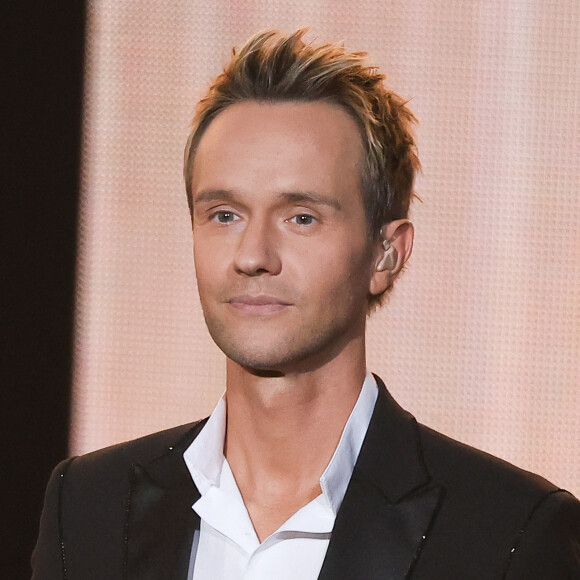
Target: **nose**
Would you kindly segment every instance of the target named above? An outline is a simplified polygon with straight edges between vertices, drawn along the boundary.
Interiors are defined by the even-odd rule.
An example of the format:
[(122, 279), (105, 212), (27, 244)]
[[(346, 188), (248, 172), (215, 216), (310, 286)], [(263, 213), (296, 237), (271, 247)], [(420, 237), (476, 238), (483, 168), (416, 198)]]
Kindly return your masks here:
[(281, 270), (281, 262), (277, 246), (275, 227), (264, 220), (250, 220), (241, 233), (234, 258), (234, 266), (237, 272), (249, 276), (257, 276), (266, 274), (277, 275)]

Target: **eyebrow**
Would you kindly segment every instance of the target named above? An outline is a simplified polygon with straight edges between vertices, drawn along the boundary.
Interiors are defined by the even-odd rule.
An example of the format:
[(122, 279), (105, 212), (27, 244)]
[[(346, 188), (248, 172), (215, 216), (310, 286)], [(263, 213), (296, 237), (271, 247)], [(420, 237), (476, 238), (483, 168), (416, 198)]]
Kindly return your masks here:
[(236, 200), (236, 196), (232, 191), (219, 189), (217, 190), (206, 190), (193, 197), (193, 203), (218, 201), (219, 200), (232, 201)]
[(294, 204), (306, 203), (318, 205), (324, 205), (332, 208), (338, 211), (342, 211), (342, 204), (337, 200), (321, 194), (313, 192), (288, 192), (284, 193), (281, 193), (278, 197), (289, 203), (296, 203)]
[[(307, 192), (297, 191), (295, 192), (285, 192), (281, 193), (277, 196), (279, 201), (294, 204), (299, 204), (304, 203), (318, 205), (324, 205), (341, 212), (343, 208), (341, 203), (335, 199), (329, 197), (315, 192)], [(200, 192), (193, 200), (193, 203), (208, 202), (223, 200), (223, 201), (236, 202), (242, 201), (238, 195), (233, 191), (221, 189), (215, 190), (208, 190)]]

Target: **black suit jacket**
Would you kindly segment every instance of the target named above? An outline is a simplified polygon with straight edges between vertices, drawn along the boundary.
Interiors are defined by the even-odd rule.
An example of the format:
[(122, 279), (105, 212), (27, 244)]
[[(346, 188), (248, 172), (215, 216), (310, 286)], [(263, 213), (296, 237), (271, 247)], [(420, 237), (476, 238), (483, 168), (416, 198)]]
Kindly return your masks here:
[[(371, 422), (348, 488), (339, 511), (319, 578), (323, 580), (373, 579), (460, 580), (549, 580), (580, 579), (580, 503), (571, 495), (539, 477), (448, 438), (416, 423), (413, 417), (399, 407), (379, 380), (379, 394)], [(186, 579), (194, 530), (199, 528), (199, 518), (190, 506), (200, 497), (181, 455), (203, 427), (204, 421), (155, 434), (76, 458), (66, 460), (55, 469), (48, 486), (37, 545), (32, 560), (35, 580), (153, 580)]]

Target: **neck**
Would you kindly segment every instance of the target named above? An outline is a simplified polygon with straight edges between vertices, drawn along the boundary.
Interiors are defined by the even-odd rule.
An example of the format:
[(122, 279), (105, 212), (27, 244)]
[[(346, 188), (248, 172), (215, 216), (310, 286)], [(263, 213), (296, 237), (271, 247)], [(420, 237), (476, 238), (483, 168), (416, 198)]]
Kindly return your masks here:
[[(337, 446), (344, 427), (360, 393), (366, 372), (364, 341), (362, 337), (351, 343), (339, 356), (322, 366), (307, 372), (294, 373), (288, 372), (273, 376), (256, 375), (229, 359), (227, 365), (227, 425), (224, 452), (229, 462), (259, 537), (266, 537), (296, 511), (320, 493), (319, 480)], [(264, 509), (269, 510), (270, 517), (264, 518)], [(286, 510), (280, 509), (281, 505), (287, 506)]]

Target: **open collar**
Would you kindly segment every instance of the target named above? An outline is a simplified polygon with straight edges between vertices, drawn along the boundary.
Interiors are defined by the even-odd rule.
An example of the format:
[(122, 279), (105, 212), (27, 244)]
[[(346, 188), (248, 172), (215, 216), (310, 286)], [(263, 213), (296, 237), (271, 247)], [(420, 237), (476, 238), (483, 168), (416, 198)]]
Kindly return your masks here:
[[(379, 378), (375, 377), (380, 389), (369, 427), (342, 504), (338, 512), (330, 543), (319, 578), (323, 580), (376, 579), (400, 580), (409, 578), (443, 497), (444, 489), (432, 480), (422, 458), (421, 445), (415, 420), (394, 401)], [(162, 455), (144, 464), (131, 466), (131, 483), (126, 506), (125, 540), (126, 546), (125, 579), (130, 580), (147, 580), (152, 579), (182, 580), (186, 578), (194, 532), (199, 526), (199, 517), (190, 507), (201, 496), (191, 479), (182, 455), (206, 423), (200, 421), (184, 437)]]
[[(354, 406), (343, 429), (339, 442), (329, 462), (320, 478), (323, 500), (335, 516), (337, 513), (347, 488), (372, 416), (378, 395), (378, 388), (375, 378), (367, 372)], [(184, 453), (185, 463), (197, 488), (203, 497), (213, 487), (219, 487), (220, 478), (225, 459), (223, 452), (226, 430), (227, 410), (226, 395), (224, 394), (219, 401), (204, 427), (199, 434), (186, 449)]]

